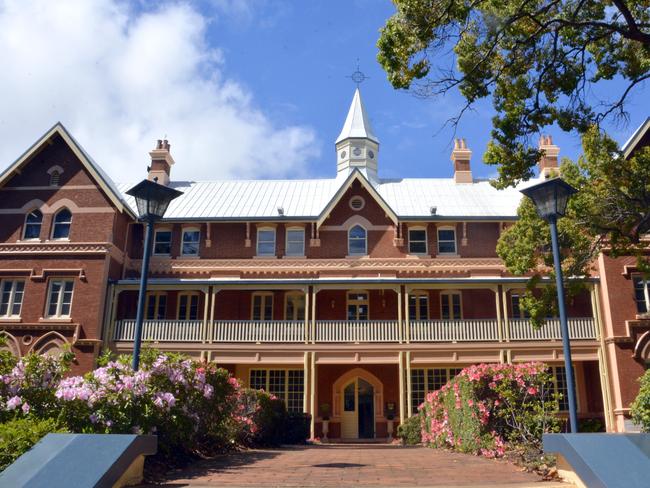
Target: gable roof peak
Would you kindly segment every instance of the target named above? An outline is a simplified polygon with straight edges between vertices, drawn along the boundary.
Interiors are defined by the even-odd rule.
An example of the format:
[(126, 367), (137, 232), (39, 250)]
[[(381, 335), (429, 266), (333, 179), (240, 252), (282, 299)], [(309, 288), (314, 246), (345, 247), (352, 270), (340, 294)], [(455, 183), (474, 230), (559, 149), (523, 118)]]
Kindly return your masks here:
[(378, 144), (379, 140), (374, 133), (370, 124), (369, 118), (362, 101), (359, 88), (356, 88), (347, 116), (341, 132), (336, 140), (336, 144), (346, 139), (353, 138), (362, 138), (369, 139)]

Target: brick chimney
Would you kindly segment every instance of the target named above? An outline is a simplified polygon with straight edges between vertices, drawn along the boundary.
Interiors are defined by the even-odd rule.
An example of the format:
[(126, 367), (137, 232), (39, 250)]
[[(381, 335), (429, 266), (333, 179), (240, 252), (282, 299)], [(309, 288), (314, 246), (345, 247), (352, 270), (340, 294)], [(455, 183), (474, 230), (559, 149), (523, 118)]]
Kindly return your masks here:
[(171, 167), (175, 163), (170, 153), (170, 145), (167, 139), (162, 140), (157, 140), (156, 148), (150, 151), (151, 160), (151, 164), (148, 168), (148, 179), (157, 181), (159, 184), (168, 185), (170, 178)]
[(540, 159), (539, 163), (540, 175), (546, 178), (559, 174), (559, 168), (558, 157), (560, 149), (559, 147), (553, 144), (552, 137), (549, 135), (541, 135), (539, 142), (539, 149), (544, 152)]
[(470, 163), (472, 151), (467, 148), (465, 139), (455, 139), (454, 146), (451, 156), (451, 160), (454, 166), (454, 177), (455, 183), (472, 183), (473, 181)]

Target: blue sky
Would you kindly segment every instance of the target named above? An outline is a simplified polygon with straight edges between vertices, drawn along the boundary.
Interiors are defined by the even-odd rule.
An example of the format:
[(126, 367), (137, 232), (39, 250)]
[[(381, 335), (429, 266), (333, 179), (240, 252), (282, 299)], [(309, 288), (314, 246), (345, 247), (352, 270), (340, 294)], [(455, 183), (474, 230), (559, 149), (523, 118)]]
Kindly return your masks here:
[[(215, 21), (208, 31), (209, 38), (224, 50), (227, 71), (250, 89), (267, 113), (283, 122), (310, 125), (314, 128), (322, 148), (321, 155), (309, 161), (310, 173), (327, 176), (332, 174), (334, 163), (333, 143), (342, 124), (353, 93), (354, 85), (347, 75), (354, 71), (357, 57), (362, 71), (371, 78), (361, 85), (362, 95), (374, 128), (381, 142), (379, 165), (382, 177), (447, 176), (451, 174), (450, 152), (453, 133), (451, 127), (443, 128), (446, 120), (463, 105), (459, 93), (450, 93), (442, 99), (423, 100), (392, 88), (376, 59), (378, 31), (395, 10), (391, 2), (379, 0), (324, 1), (322, 2), (258, 2), (259, 10)], [(472, 162), (475, 175), (485, 177), (495, 174), (495, 168), (482, 164), (481, 157), (489, 137), (492, 113), (490, 103), (481, 103), (476, 111), (467, 115), (458, 128), (457, 136), (465, 137), (474, 153)], [(650, 114), (641, 89), (633, 99), (629, 127), (613, 125), (607, 126), (615, 138), (622, 141)], [(578, 137), (556, 129), (550, 132), (561, 149), (561, 155), (576, 158), (581, 150)]]
[[(450, 154), (453, 134), (450, 128), (442, 129), (445, 122), (463, 103), (457, 92), (438, 99), (423, 100), (391, 87), (376, 59), (379, 30), (395, 9), (389, 0), (284, 1), (280, 0), (206, 0), (191, 2), (124, 2), (117, 0), (7, 0), (0, 4), (0, 48), (4, 54), (5, 75), (0, 79), (0, 128), (6, 142), (0, 147), (0, 166), (6, 166), (58, 119), (62, 122), (116, 181), (134, 181), (143, 171), (155, 139), (168, 135), (176, 162), (172, 177), (185, 179), (319, 177), (334, 177), (335, 165), (334, 143), (345, 118), (356, 85), (347, 77), (355, 70), (358, 57), (361, 69), (369, 78), (361, 87), (363, 99), (380, 142), (379, 169), (380, 177), (451, 177)], [(480, 162), (492, 127), (489, 101), (464, 117), (457, 132), (473, 151), (472, 165), (475, 177), (488, 177), (496, 171)], [(634, 96), (629, 127), (610, 127), (616, 139), (623, 141), (650, 113), (641, 90)], [(564, 156), (575, 157), (581, 152), (578, 137), (550, 131)]]

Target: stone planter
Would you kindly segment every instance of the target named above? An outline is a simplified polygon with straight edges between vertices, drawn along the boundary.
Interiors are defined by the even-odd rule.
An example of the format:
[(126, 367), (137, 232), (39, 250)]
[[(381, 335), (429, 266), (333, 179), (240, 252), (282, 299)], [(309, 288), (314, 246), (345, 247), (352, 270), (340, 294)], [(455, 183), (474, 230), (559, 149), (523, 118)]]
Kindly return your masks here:
[(324, 441), (324, 442), (328, 441), (328, 437), (327, 437), (329, 430), (329, 420), (323, 420), (322, 423), (322, 428), (323, 436), (322, 441)]
[(387, 426), (388, 436), (388, 440), (391, 441), (393, 440), (393, 436), (394, 420), (387, 420)]

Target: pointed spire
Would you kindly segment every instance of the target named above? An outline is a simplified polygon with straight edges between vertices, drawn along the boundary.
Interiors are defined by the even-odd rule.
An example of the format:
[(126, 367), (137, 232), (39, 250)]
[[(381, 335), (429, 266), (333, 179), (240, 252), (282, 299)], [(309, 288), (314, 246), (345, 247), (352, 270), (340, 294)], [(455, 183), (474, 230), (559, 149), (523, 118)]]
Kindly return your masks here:
[(378, 144), (379, 140), (375, 135), (370, 124), (368, 116), (362, 101), (359, 88), (357, 88), (354, 95), (347, 117), (341, 132), (336, 141), (336, 144), (346, 139), (353, 138), (364, 138), (369, 139)]

